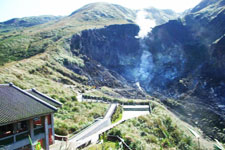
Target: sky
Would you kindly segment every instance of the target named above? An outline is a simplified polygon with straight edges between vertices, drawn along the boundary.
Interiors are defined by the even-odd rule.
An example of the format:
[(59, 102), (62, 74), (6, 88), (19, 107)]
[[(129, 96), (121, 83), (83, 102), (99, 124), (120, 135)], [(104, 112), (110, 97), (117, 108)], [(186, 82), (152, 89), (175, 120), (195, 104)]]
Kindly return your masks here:
[(0, 0), (0, 22), (8, 20), (12, 18), (18, 18), (32, 16), (46, 15), (65, 16), (71, 14), (72, 12), (86, 4), (90, 3), (99, 2), (108, 2), (110, 3), (119, 4), (128, 8), (135, 9), (140, 9), (148, 7), (155, 7), (161, 9), (171, 9), (177, 12), (182, 12), (187, 9), (192, 8), (198, 4), (201, 0)]

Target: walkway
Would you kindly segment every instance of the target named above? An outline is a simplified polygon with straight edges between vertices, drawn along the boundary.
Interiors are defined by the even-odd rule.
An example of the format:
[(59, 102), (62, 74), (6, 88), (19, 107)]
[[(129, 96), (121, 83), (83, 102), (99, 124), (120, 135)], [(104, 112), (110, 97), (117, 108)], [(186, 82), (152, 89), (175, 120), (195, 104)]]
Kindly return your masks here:
[(82, 131), (78, 134), (74, 136), (70, 139), (70, 142), (74, 142), (80, 140), (81, 140), (89, 136), (94, 134), (103, 128), (104, 128), (110, 125), (111, 123), (111, 117), (113, 113), (116, 108), (117, 104), (111, 104), (104, 118), (99, 120), (95, 123), (89, 127)]
[(123, 108), (124, 108), (123, 117), (121, 120), (114, 124), (111, 124), (111, 117), (113, 113), (117, 106), (117, 104), (111, 104), (104, 118), (99, 120), (90, 126), (71, 138), (70, 139), (67, 143), (65, 142), (57, 143), (50, 147), (51, 150), (56, 150), (65, 149), (74, 150), (82, 145), (84, 145), (88, 143), (93, 143), (97, 142), (98, 139), (101, 134), (113, 128), (123, 122), (129, 119), (143, 115), (149, 114), (149, 106), (147, 105), (124, 105)]
[(142, 115), (146, 115), (149, 114), (149, 105), (124, 105), (123, 107), (124, 111), (123, 114), (123, 118), (121, 119), (126, 120), (133, 118), (138, 117)]
[(142, 115), (146, 115), (149, 114), (149, 111), (146, 111), (145, 107), (146, 108), (150, 106), (146, 105), (135, 105), (129, 106), (125, 105), (127, 106), (122, 106), (126, 108), (129, 107), (137, 109), (137, 108), (142, 108), (143, 110), (142, 112), (141, 109), (138, 110), (140, 111), (131, 111), (133, 110), (125, 111), (123, 113), (123, 118), (119, 121), (104, 128), (101, 128), (99, 131), (84, 138), (80, 138), (79, 140), (74, 143), (70, 143), (70, 148), (71, 150), (75, 150), (75, 147), (80, 147), (78, 146), (84, 145), (88, 143), (90, 142), (88, 141), (97, 141), (99, 136), (100, 135), (105, 132), (111, 129), (125, 121), (129, 119), (137, 117)]

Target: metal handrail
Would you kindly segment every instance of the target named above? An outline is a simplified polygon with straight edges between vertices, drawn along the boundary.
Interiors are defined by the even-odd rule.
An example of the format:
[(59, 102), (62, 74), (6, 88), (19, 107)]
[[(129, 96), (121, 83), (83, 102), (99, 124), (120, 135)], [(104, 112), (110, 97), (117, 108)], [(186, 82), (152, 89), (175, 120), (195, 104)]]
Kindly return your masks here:
[(84, 132), (89, 129), (103, 120), (104, 119), (99, 119), (101, 120), (98, 120), (85, 127), (80, 130), (79, 131), (78, 133), (70, 137), (69, 139), (72, 139), (78, 136)]
[(20, 132), (16, 134), (13, 135), (16, 136), (29, 132), (29, 130), (25, 130), (27, 131)]
[(0, 138), (0, 141), (10, 138), (15, 137), (13, 136), (17, 136), (23, 134), (27, 132), (29, 132), (29, 130), (25, 130), (27, 131), (20, 132), (6, 137)]
[(1, 138), (0, 137), (0, 141), (10, 138), (14, 137), (14, 134), (12, 135)]
[[(16, 136), (29, 132), (31, 130), (28, 130), (14, 134), (12, 134), (12, 135), (1, 138), (0, 137), (0, 141), (11, 138), (15, 136)], [(39, 127), (34, 128), (34, 130), (35, 130), (43, 128), (43, 126)]]
[(125, 142), (122, 138), (116, 135), (108, 135), (108, 137), (112, 137), (116, 138), (122, 142), (126, 147), (128, 150), (132, 150)]
[(45, 126), (42, 126), (34, 128), (34, 130), (40, 129), (44, 127)]

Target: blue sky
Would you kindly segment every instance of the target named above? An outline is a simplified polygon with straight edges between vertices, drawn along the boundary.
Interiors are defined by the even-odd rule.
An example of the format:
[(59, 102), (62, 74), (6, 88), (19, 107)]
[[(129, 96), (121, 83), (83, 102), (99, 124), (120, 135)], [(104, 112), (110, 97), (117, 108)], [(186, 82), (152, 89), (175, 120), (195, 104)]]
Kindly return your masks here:
[(164, 9), (171, 9), (177, 12), (181, 12), (189, 8), (191, 8), (198, 4), (201, 0), (0, 0), (0, 21), (4, 21), (13, 18), (17, 18), (29, 16), (50, 15), (59, 15), (63, 16), (68, 15), (75, 10), (81, 7), (86, 4), (96, 2), (106, 2), (119, 4), (126, 7), (133, 9), (139, 9), (152, 6), (157, 8)]

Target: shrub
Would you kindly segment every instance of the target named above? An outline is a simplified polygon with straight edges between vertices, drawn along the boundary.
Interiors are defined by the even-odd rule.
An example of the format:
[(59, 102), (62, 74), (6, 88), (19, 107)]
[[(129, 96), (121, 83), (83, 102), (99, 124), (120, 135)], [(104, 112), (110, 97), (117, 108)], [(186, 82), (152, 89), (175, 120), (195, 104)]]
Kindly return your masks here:
[(120, 137), (122, 137), (122, 134), (120, 130), (115, 128), (111, 129), (108, 133), (108, 135), (116, 135)]
[(66, 101), (64, 98), (60, 97), (59, 100), (61, 103), (65, 103)]
[(71, 132), (74, 132), (78, 130), (78, 126), (77, 125), (73, 125), (69, 127), (69, 131)]
[(153, 135), (148, 135), (146, 139), (147, 142), (150, 143), (156, 143), (157, 145), (158, 141), (157, 138)]
[(101, 117), (101, 115), (100, 114), (96, 112), (92, 112), (91, 115), (92, 115), (94, 119)]
[(169, 117), (165, 117), (167, 118), (163, 121), (165, 125), (167, 128), (171, 128), (172, 126), (172, 119)]
[(77, 101), (77, 100), (76, 96), (71, 96), (72, 101)]
[(75, 112), (80, 112), (80, 108), (77, 106), (76, 106), (72, 108), (72, 111)]
[(121, 105), (118, 105), (118, 106), (112, 116), (111, 119), (112, 122), (115, 122), (119, 117), (122, 112), (122, 108), (123, 109)]
[(162, 141), (162, 146), (163, 148), (167, 148), (171, 146), (171, 143), (170, 142), (167, 138)]
[(55, 133), (59, 135), (68, 135), (69, 132), (68, 131), (69, 128), (67, 124), (61, 121), (56, 120), (55, 123)]
[(145, 132), (141, 132), (141, 136), (146, 136), (147, 134)]
[(188, 144), (183, 141), (181, 141), (178, 146), (179, 149), (184, 150), (191, 150), (191, 149)]
[(171, 137), (172, 137), (175, 144), (177, 145), (181, 140), (182, 139), (180, 131), (177, 129), (176, 129), (171, 133)]
[(141, 116), (137, 118), (139, 119), (138, 120), (141, 124), (147, 121), (147, 118), (145, 116)]
[(64, 128), (55, 128), (55, 132), (56, 134), (64, 136), (68, 135), (68, 130)]
[(57, 95), (51, 95), (51, 98), (55, 99), (59, 99)]

